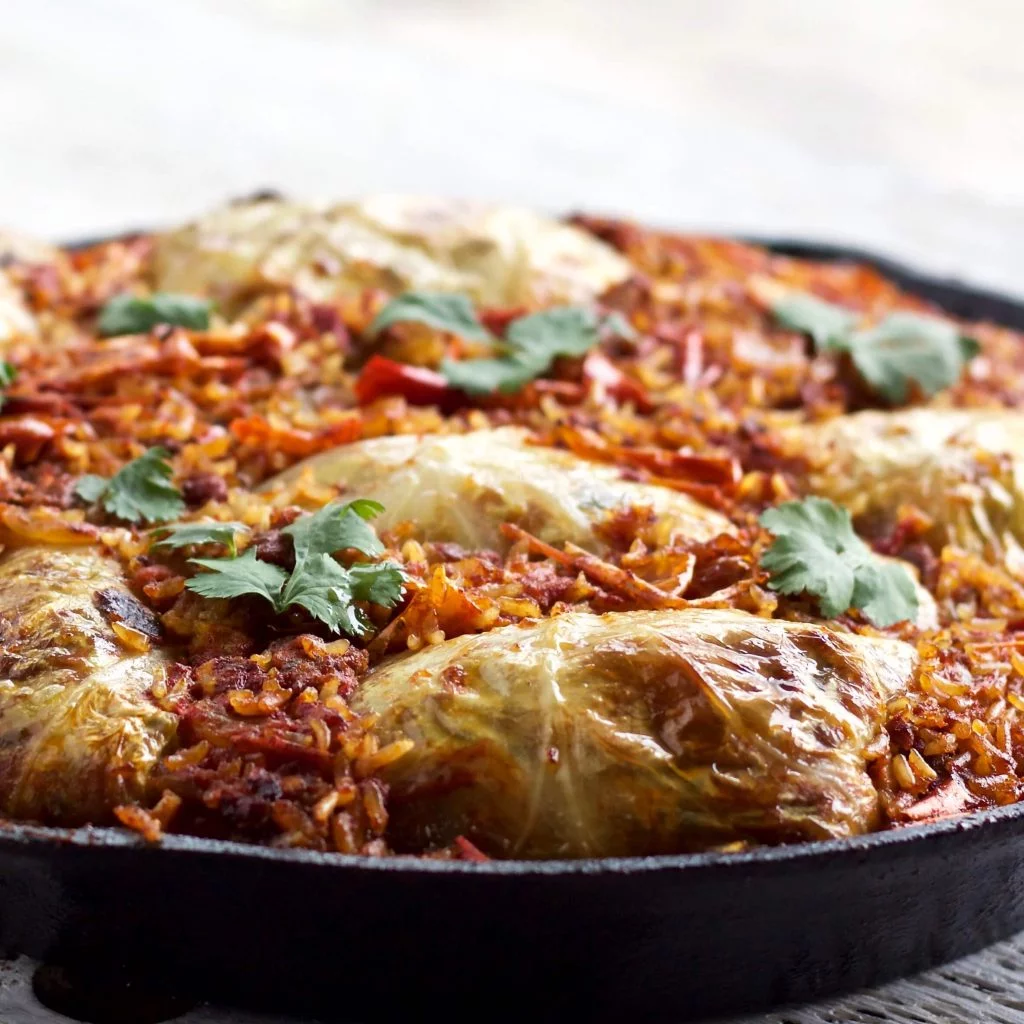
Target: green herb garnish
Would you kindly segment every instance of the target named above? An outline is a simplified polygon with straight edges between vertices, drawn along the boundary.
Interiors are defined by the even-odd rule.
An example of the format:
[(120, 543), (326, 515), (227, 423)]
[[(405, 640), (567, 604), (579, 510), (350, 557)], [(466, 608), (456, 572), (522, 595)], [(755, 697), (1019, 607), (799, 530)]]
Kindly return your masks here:
[(519, 318), (510, 324), (503, 340), (494, 343), (498, 353), (497, 357), (457, 361), (444, 360), (439, 368), (449, 384), (471, 395), (518, 392), (526, 383), (548, 372), (557, 357), (582, 356), (597, 344), (603, 330), (629, 336), (633, 330), (619, 314), (603, 316), (588, 308), (561, 305)]
[[(5, 388), (14, 383), (17, 377), (17, 370), (11, 363), (4, 361), (0, 361), (0, 388)], [(2, 409), (7, 398), (1, 390), (0, 393), (0, 409)]]
[(145, 297), (128, 294), (118, 295), (107, 302), (100, 315), (97, 329), (101, 336), (115, 336), (146, 333), (156, 326), (162, 324), (176, 325), (196, 330), (206, 330), (209, 326), (211, 303), (206, 300), (186, 295), (167, 293), (155, 293)]
[(786, 294), (772, 305), (773, 316), (783, 327), (810, 335), (818, 350), (827, 350), (839, 339), (844, 339), (856, 325), (857, 317), (848, 310), (805, 293), (794, 292)]
[(171, 482), (172, 468), (168, 460), (171, 454), (163, 447), (155, 447), (127, 464), (110, 479), (90, 474), (80, 478), (75, 487), (75, 494), (90, 504), (100, 503), (107, 513), (126, 522), (135, 523), (141, 521), (153, 523), (174, 519), (181, 515), (185, 507), (179, 491)]
[(391, 300), (378, 314), (367, 331), (371, 338), (394, 323), (419, 322), (473, 341), (490, 342), (495, 352), (494, 356), (465, 360), (444, 360), (440, 369), (448, 384), (471, 395), (518, 392), (529, 382), (548, 371), (557, 357), (583, 355), (596, 345), (602, 332), (630, 339), (636, 332), (619, 312), (601, 316), (591, 309), (571, 306), (554, 307), (518, 318), (511, 323), (502, 339), (494, 338), (480, 321), (468, 297), (448, 293), (408, 292)]
[(303, 516), (282, 531), (292, 537), (296, 563), (290, 574), (280, 567), (260, 560), (252, 547), (237, 557), (189, 560), (210, 571), (187, 580), (186, 587), (207, 598), (231, 598), (252, 594), (267, 600), (278, 614), (293, 606), (301, 606), (314, 617), (335, 632), (362, 636), (371, 626), (366, 614), (353, 603), (363, 601), (391, 608), (400, 600), (406, 577), (401, 567), (392, 562), (373, 563), (364, 561), (345, 568), (332, 557), (335, 552), (352, 548), (371, 558), (385, 549), (367, 521), (383, 511), (383, 507), (375, 501), (361, 499), (347, 503), (335, 501), (313, 514)]
[(258, 559), (255, 549), (250, 547), (240, 555), (224, 558), (191, 558), (190, 563), (209, 569), (209, 573), (197, 575), (186, 581), (187, 588), (207, 598), (233, 598), (251, 594), (261, 596), (275, 606), (275, 610), (280, 611), (279, 603), (280, 593), (289, 574), (278, 566)]
[(347, 548), (353, 548), (369, 556), (376, 556), (384, 551), (384, 547), (368, 522), (384, 511), (384, 507), (378, 502), (367, 499), (357, 499), (350, 502), (334, 501), (314, 513), (303, 516), (281, 531), (292, 538), (297, 564), (309, 556), (334, 553)]
[(225, 545), (233, 557), (236, 553), (236, 534), (248, 532), (249, 527), (239, 522), (198, 522), (171, 524), (159, 527), (150, 532), (155, 539), (151, 547), (180, 548), (195, 545), (215, 543)]
[(763, 512), (758, 522), (776, 537), (761, 557), (761, 566), (770, 573), (768, 587), (784, 594), (808, 593), (817, 596), (822, 615), (832, 619), (851, 608), (860, 609), (866, 618), (876, 626), (884, 627), (915, 618), (919, 604), (913, 579), (904, 565), (879, 558), (854, 532), (849, 511), (825, 499), (809, 497), (800, 501), (788, 502)]
[(960, 333), (952, 323), (935, 317), (906, 312), (891, 313), (871, 329), (856, 330), (857, 316), (848, 310), (803, 293), (792, 293), (773, 303), (773, 314), (782, 326), (808, 334), (814, 342), (817, 351), (848, 353), (855, 368), (871, 389), (891, 403), (906, 401), (912, 384), (928, 397), (957, 382), (968, 361), (981, 351), (977, 340)]
[(473, 396), (488, 395), (496, 393), (511, 394), (518, 392), (543, 371), (527, 361), (521, 361), (512, 355), (504, 357), (475, 359), (459, 361), (453, 360), (443, 360), (439, 370), (449, 385)]
[(906, 400), (911, 384), (915, 384), (925, 396), (931, 396), (955, 383), (959, 378), (966, 363), (980, 352), (980, 345), (975, 339), (959, 333), (952, 324), (935, 318), (908, 313), (893, 313), (873, 328), (851, 334), (848, 350), (858, 371), (871, 388), (892, 403), (900, 403)]
[(372, 338), (393, 324), (405, 322), (417, 322), (470, 340), (487, 341), (491, 339), (489, 332), (479, 320), (469, 299), (463, 295), (439, 292), (422, 292), (410, 291), (391, 299), (381, 310), (371, 323), (367, 333)]

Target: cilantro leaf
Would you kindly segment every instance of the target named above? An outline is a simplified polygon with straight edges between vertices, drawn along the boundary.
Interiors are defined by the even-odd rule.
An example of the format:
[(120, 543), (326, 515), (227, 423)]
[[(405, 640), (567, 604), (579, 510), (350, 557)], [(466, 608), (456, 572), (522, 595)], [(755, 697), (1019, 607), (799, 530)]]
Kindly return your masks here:
[(865, 330), (855, 330), (857, 317), (848, 310), (803, 293), (790, 293), (774, 303), (772, 310), (777, 321), (785, 327), (806, 333), (813, 339), (817, 351), (847, 352), (857, 372), (872, 390), (891, 403), (905, 402), (913, 384), (928, 398), (958, 380), (966, 363), (981, 351), (977, 340), (961, 334), (953, 324), (940, 318), (907, 312), (892, 312), (875, 326)]
[(853, 569), (842, 556), (816, 535), (811, 534), (806, 536), (780, 536), (762, 556), (761, 564), (770, 574), (769, 588), (790, 595), (808, 592), (818, 597), (822, 615), (832, 619), (852, 607), (855, 579)]
[(544, 370), (533, 363), (511, 356), (503, 358), (485, 358), (459, 361), (446, 359), (441, 362), (440, 371), (450, 385), (472, 396), (489, 395), (498, 392), (505, 394), (516, 393)]
[(232, 598), (252, 594), (262, 597), (269, 602), (278, 610), (280, 593), (289, 575), (278, 566), (258, 559), (254, 548), (249, 548), (239, 556), (224, 558), (194, 558), (189, 561), (212, 571), (197, 575), (186, 581), (187, 588), (207, 598)]
[[(849, 513), (832, 502), (817, 498), (809, 498), (801, 502), (789, 502), (764, 512), (758, 521), (777, 538), (762, 556), (761, 563), (771, 574), (770, 587), (785, 595), (808, 591), (818, 596), (822, 613), (829, 618), (835, 617), (851, 607), (855, 584), (854, 567), (864, 546), (853, 530)], [(852, 552), (856, 552), (856, 560), (847, 556)]]
[(295, 604), (303, 607), (315, 618), (325, 623), (335, 632), (343, 632), (353, 635), (363, 635), (371, 626), (369, 619), (353, 602), (362, 601), (392, 608), (401, 597), (405, 574), (395, 563), (359, 563), (345, 570), (328, 554), (319, 554), (304, 561), (300, 570), (293, 572), (280, 598), (281, 611)]
[(826, 351), (838, 340), (842, 342), (856, 323), (856, 316), (850, 311), (805, 293), (792, 292), (785, 295), (773, 304), (772, 311), (775, 318), (780, 324), (788, 329), (804, 333), (811, 337), (817, 350)]
[(372, 338), (393, 324), (405, 322), (418, 322), (472, 341), (489, 341), (492, 337), (477, 317), (469, 298), (463, 295), (442, 292), (410, 291), (391, 299), (379, 312), (370, 325), (367, 334)]
[(76, 483), (75, 492), (82, 499), (90, 503), (100, 502), (108, 514), (127, 522), (156, 522), (177, 518), (184, 510), (185, 506), (179, 491), (171, 482), (172, 468), (168, 461), (170, 453), (162, 447), (153, 447), (136, 459), (128, 463), (109, 480), (92, 474), (84, 476)]
[(372, 622), (363, 610), (352, 604), (339, 608), (339, 623), (338, 630), (352, 636), (363, 636), (372, 629)]
[(151, 532), (151, 536), (160, 538), (153, 541), (152, 547), (180, 548), (192, 545), (215, 543), (226, 545), (232, 555), (236, 554), (236, 533), (248, 532), (249, 527), (239, 522), (218, 522), (177, 523), (159, 527)]
[(964, 365), (981, 351), (977, 341), (961, 334), (952, 323), (932, 317), (910, 313), (893, 313), (880, 322), (876, 327), (850, 335), (846, 347), (856, 368), (871, 388), (891, 402), (898, 403), (906, 400), (911, 384), (916, 384), (923, 394), (929, 397), (959, 380)]
[(358, 563), (351, 566), (348, 571), (351, 594), (354, 600), (363, 601), (389, 608), (397, 604), (401, 597), (406, 576), (403, 570), (394, 562), (387, 561), (380, 563)]
[(107, 489), (108, 479), (95, 474), (86, 474), (79, 478), (74, 489), (74, 493), (83, 500), (90, 504), (96, 503)]
[(145, 297), (126, 294), (116, 296), (108, 301), (101, 312), (97, 327), (99, 334), (103, 336), (114, 336), (146, 333), (159, 324), (173, 324), (197, 330), (208, 330), (211, 305), (210, 301), (191, 296), (159, 292)]
[(876, 626), (883, 627), (915, 618), (918, 601), (914, 583), (906, 567), (896, 562), (887, 562), (877, 557), (854, 532), (849, 511), (825, 499), (809, 497), (801, 501), (788, 502), (763, 512), (758, 522), (776, 537), (760, 558), (762, 567), (770, 573), (769, 587), (783, 594), (809, 593), (817, 597), (822, 614), (833, 619), (850, 608), (857, 608)]
[[(279, 611), (295, 604), (303, 607), (315, 618), (325, 623), (335, 632), (352, 632), (345, 626), (351, 626), (353, 619), (345, 612), (351, 605), (349, 573), (328, 554), (321, 553), (310, 557), (303, 562), (301, 569), (292, 573), (281, 596)], [(360, 628), (357, 635), (365, 631)]]
[(876, 558), (874, 562), (863, 565), (858, 572), (851, 605), (862, 610), (867, 619), (876, 625), (885, 626), (909, 619), (913, 619), (917, 612), (918, 598), (912, 577), (904, 566), (895, 561), (885, 562)]
[(573, 306), (558, 306), (519, 318), (510, 324), (500, 345), (498, 357), (458, 361), (444, 360), (439, 368), (449, 384), (471, 395), (518, 392), (529, 382), (547, 372), (558, 357), (582, 356), (598, 343), (602, 331), (611, 331), (627, 337), (633, 329), (618, 313), (602, 318), (593, 309)]
[(281, 531), (292, 537), (297, 565), (308, 557), (324, 554), (329, 555), (346, 548), (353, 548), (369, 556), (379, 555), (385, 548), (368, 522), (383, 511), (383, 506), (377, 502), (366, 499), (359, 499), (352, 502), (334, 501), (312, 514), (303, 516)]
[(558, 306), (518, 318), (509, 325), (502, 340), (493, 338), (477, 316), (469, 298), (459, 294), (411, 291), (394, 298), (376, 315), (367, 332), (372, 338), (394, 323), (419, 322), (473, 341), (492, 342), (496, 355), (477, 359), (441, 361), (440, 371), (449, 385), (473, 396), (518, 392), (531, 380), (545, 373), (559, 356), (581, 356), (597, 344), (602, 330), (630, 340), (636, 334), (632, 326), (619, 312), (600, 317), (593, 309), (570, 306)]
[[(372, 625), (367, 615), (354, 602), (366, 602), (392, 608), (401, 598), (406, 575), (394, 562), (358, 563), (346, 569), (332, 557), (332, 552), (345, 548), (355, 548), (367, 554), (377, 554), (385, 549), (366, 521), (383, 511), (381, 504), (364, 498), (347, 503), (334, 502), (315, 513), (301, 517), (283, 531), (292, 536), (296, 554), (295, 566), (291, 573), (259, 559), (252, 546), (241, 555), (211, 559), (194, 558), (189, 561), (212, 571), (188, 579), (186, 586), (200, 595), (213, 598), (227, 598), (253, 594), (266, 599), (278, 614), (298, 605), (334, 632), (362, 636)], [(242, 524), (179, 524), (171, 539), (179, 540), (189, 527), (207, 531), (203, 539), (218, 528), (232, 530)]]
[(516, 319), (509, 326), (505, 335), (505, 342), (514, 352), (531, 355), (546, 370), (557, 356), (582, 356), (598, 342), (599, 317), (592, 309), (572, 306), (561, 306), (551, 308)]

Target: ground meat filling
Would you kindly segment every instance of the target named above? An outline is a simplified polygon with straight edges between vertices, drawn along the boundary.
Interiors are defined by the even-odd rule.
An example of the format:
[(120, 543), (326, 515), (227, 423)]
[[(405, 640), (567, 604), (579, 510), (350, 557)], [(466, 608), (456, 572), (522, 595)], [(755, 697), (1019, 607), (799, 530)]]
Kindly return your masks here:
[(379, 854), (387, 851), (383, 838), (387, 823), (384, 788), (373, 776), (377, 768), (405, 752), (401, 743), (380, 749), (374, 740), (370, 723), (351, 713), (347, 702), (367, 664), (367, 655), (344, 639), (327, 645), (308, 634), (274, 642), (258, 657), (215, 657), (177, 672), (172, 682), (155, 693), (161, 705), (180, 716), (177, 750), (161, 759), (151, 782), (175, 808), (174, 827), (196, 834), (352, 853)]

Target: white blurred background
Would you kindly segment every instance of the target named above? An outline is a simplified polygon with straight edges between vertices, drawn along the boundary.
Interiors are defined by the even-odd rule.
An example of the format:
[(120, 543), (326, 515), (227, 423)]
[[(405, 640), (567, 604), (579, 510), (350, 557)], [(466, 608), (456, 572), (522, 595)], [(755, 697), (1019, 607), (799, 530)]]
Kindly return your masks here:
[(581, 208), (625, 214), (668, 226), (839, 240), (876, 248), (927, 267), (1024, 294), (1024, 1), (1007, 0), (375, 0), (8, 0), (0, 10), (0, 222), (59, 239), (172, 222), (232, 196), (268, 186), (311, 197), (338, 197), (374, 190), (437, 192), (525, 202), (558, 211)]

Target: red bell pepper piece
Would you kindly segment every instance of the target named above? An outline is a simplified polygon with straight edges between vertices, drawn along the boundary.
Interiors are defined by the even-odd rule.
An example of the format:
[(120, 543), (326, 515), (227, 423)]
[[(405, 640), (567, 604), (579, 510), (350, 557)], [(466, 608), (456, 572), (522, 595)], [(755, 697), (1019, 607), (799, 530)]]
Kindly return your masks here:
[(453, 408), (465, 403), (465, 396), (459, 391), (449, 386), (446, 380), (440, 373), (426, 368), (409, 365), (375, 354), (364, 365), (355, 383), (354, 389), (359, 405), (366, 405), (381, 397), (395, 395), (402, 396), (412, 405), (437, 405), (443, 408)]

